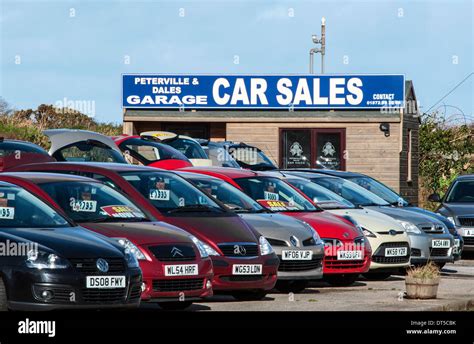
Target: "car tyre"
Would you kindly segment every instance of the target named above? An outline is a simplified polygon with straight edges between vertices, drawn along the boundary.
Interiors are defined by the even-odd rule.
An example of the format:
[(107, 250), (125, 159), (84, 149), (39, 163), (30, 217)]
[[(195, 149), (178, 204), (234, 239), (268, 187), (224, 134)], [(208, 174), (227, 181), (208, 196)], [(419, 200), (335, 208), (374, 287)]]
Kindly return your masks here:
[(362, 275), (368, 280), (372, 280), (375, 281), (379, 280), (381, 280), (379, 281), (388, 279), (391, 275), (390, 273), (382, 273), (378, 272), (380, 273), (367, 273)]
[(236, 300), (241, 301), (257, 301), (261, 300), (265, 298), (267, 294), (267, 291), (248, 291), (234, 292), (232, 295)]
[(194, 303), (190, 301), (185, 301), (181, 302), (177, 301), (179, 302), (166, 302), (158, 303), (159, 306), (164, 310), (184, 310), (191, 306)]
[(308, 286), (309, 282), (305, 280), (295, 280), (291, 281), (277, 281), (275, 288), (279, 291), (283, 293), (299, 293), (305, 290)]
[(352, 285), (357, 279), (359, 275), (357, 274), (342, 274), (340, 275), (328, 275), (324, 277), (325, 281), (333, 286), (339, 287), (343, 287)]
[(439, 269), (440, 270), (447, 264), (444, 262), (435, 262), (435, 264)]
[(0, 311), (8, 311), (8, 301), (6, 289), (4, 282), (2, 278), (0, 278)]

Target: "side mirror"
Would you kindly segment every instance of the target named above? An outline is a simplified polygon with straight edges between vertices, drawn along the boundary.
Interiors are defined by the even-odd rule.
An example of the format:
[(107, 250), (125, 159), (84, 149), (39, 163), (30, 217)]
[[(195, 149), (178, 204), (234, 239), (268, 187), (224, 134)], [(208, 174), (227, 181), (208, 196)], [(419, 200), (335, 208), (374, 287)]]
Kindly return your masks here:
[(433, 194), (431, 194), (428, 198), (429, 201), (432, 202), (439, 203), (441, 202), (441, 198), (439, 194), (435, 193)]

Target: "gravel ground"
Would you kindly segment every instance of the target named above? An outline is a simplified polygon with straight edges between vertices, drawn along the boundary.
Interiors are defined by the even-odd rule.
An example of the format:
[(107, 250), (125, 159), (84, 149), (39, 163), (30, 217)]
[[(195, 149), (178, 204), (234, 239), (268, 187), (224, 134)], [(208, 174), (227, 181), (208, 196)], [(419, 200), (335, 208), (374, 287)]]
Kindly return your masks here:
[[(351, 287), (332, 287), (323, 282), (316, 283), (302, 293), (293, 295), (283, 294), (276, 291), (271, 291), (263, 301), (241, 302), (235, 301), (231, 296), (216, 296), (209, 300), (195, 304), (188, 309), (192, 311), (407, 311), (440, 310), (456, 310), (474, 306), (474, 259), (460, 260), (454, 264), (447, 264), (442, 271), (442, 279), (440, 283), (437, 300), (409, 300), (402, 297), (405, 287), (403, 276), (394, 276), (384, 281), (369, 281), (362, 277)], [(159, 309), (158, 306), (148, 305), (142, 305), (143, 309)]]

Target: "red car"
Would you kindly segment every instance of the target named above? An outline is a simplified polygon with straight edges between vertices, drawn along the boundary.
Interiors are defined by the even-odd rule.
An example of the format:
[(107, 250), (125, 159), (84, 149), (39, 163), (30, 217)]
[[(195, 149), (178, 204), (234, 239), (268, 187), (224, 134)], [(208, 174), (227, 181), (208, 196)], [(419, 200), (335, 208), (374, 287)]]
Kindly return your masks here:
[(56, 161), (44, 149), (37, 145), (29, 142), (16, 140), (6, 139), (0, 136), (0, 171), (5, 171), (20, 164), (24, 164), (42, 162), (51, 162)]
[(195, 236), (205, 244), (205, 248), (212, 259), (214, 270), (213, 291), (229, 294), (240, 300), (261, 300), (276, 284), (279, 259), (266, 239), (237, 215), (229, 210), (220, 202), (212, 198), (183, 178), (172, 172), (149, 167), (120, 164), (107, 164), (91, 163), (87, 164), (67, 163), (48, 163), (19, 166), (16, 171), (52, 172), (81, 175), (99, 180), (123, 192), (138, 205), (158, 219), (182, 228)]
[(220, 178), (239, 188), (262, 205), (270, 210), (292, 216), (309, 224), (316, 230), (325, 244), (325, 255), (323, 267), (324, 278), (329, 284), (343, 286), (352, 284), (357, 278), (359, 274), (367, 272), (370, 266), (372, 250), (362, 231), (353, 219), (341, 217), (322, 210), (316, 206), (313, 202), (298, 190), (271, 172), (256, 172), (247, 170), (230, 168), (204, 168), (194, 167), (181, 170), (185, 171), (205, 174)]
[(49, 203), (59, 211), (83, 227), (111, 238), (115, 238), (120, 244), (134, 253), (138, 260), (143, 273), (142, 296), (143, 301), (157, 302), (163, 309), (184, 309), (191, 305), (193, 301), (212, 296), (212, 263), (203, 245), (199, 240), (183, 230), (162, 222), (152, 222), (153, 218), (134, 204), (124, 195), (110, 187), (93, 179), (70, 175), (47, 173), (6, 173), (0, 174), (0, 181), (7, 181), (22, 187)]

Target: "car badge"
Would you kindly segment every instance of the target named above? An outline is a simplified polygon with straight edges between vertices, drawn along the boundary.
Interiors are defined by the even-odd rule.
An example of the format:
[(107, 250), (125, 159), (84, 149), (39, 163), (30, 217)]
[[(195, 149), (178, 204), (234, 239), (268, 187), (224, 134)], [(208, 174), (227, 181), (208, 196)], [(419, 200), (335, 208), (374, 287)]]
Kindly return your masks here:
[(290, 239), (291, 244), (296, 247), (298, 246), (299, 242), (299, 241), (295, 236), (291, 236)]
[(171, 249), (171, 255), (174, 257), (181, 256), (179, 257), (184, 257), (184, 256), (181, 250), (176, 247), (173, 247), (172, 251)]
[(246, 250), (244, 246), (238, 245), (234, 245), (234, 254), (238, 255), (242, 255), (242, 256), (246, 255)]
[(96, 262), (96, 266), (99, 271), (105, 273), (109, 271), (109, 265), (107, 261), (105, 259), (99, 258)]
[(349, 238), (349, 233), (346, 232), (342, 235), (346, 238)]
[(389, 229), (389, 234), (393, 236), (395, 236), (397, 234), (396, 230), (392, 230), (394, 229), (390, 230)]

